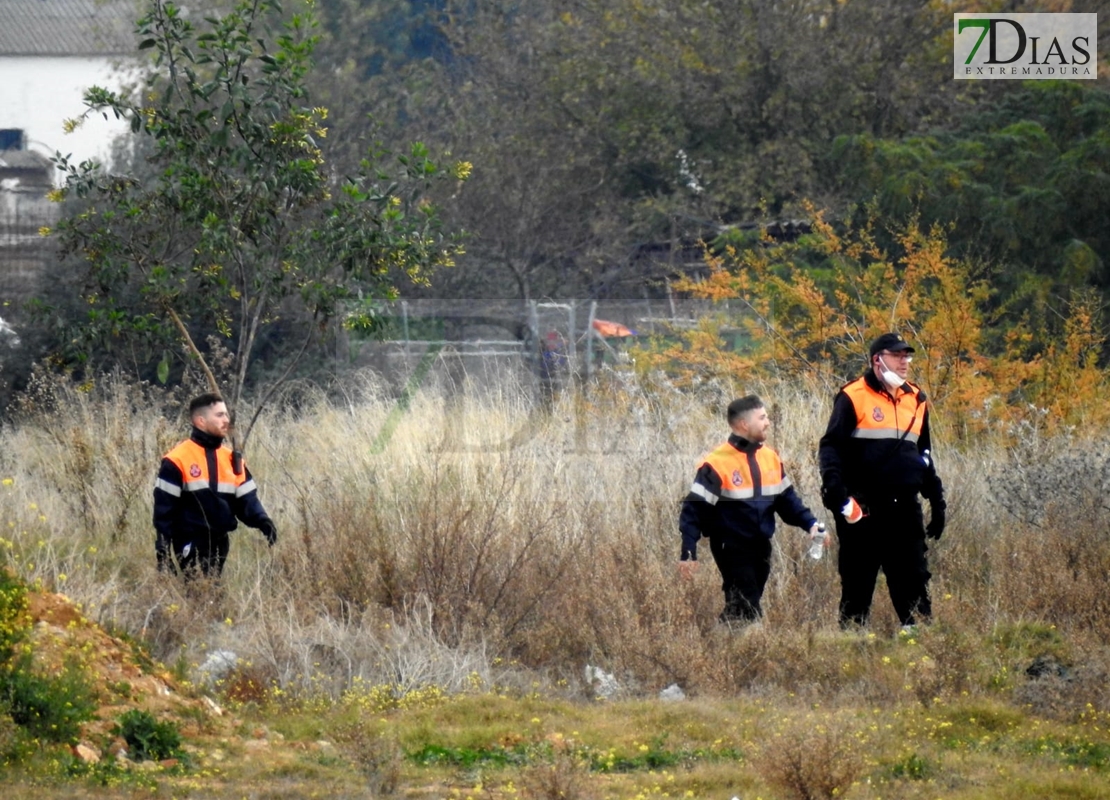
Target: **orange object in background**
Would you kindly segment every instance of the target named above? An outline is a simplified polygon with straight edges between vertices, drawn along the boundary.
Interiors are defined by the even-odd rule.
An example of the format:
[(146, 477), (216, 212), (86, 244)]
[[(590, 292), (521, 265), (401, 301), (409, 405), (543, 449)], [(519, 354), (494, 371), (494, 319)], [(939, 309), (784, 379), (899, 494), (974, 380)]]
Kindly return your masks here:
[(595, 330), (601, 335), (607, 337), (624, 337), (637, 335), (636, 332), (621, 324), (603, 320), (595, 319), (592, 324)]

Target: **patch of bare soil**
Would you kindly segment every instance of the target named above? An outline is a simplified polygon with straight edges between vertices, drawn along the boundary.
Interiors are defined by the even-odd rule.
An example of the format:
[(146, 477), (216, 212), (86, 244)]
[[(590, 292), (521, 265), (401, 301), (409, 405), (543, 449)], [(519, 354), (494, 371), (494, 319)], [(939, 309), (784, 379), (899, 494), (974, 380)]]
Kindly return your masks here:
[[(31, 641), (34, 669), (59, 673), (67, 667), (78, 666), (98, 705), (91, 720), (85, 722), (72, 755), (90, 764), (112, 759), (114, 766), (145, 771), (168, 791), (195, 800), (230, 797), (268, 797), (274, 800), (310, 797), (366, 797), (365, 779), (329, 741), (286, 741), (282, 735), (259, 722), (244, 720), (241, 714), (223, 707), (200, 688), (180, 681), (125, 638), (114, 636), (84, 616), (64, 595), (28, 592), (32, 620)], [(127, 743), (113, 731), (123, 713), (134, 709), (147, 711), (160, 722), (171, 722), (180, 733), (186, 764), (174, 759), (157, 762), (132, 760)], [(18, 783), (19, 797), (38, 798), (75, 797), (132, 797), (149, 791), (138, 786), (125, 791), (119, 784), (102, 787), (86, 782), (68, 788), (56, 783), (41, 788), (33, 783)], [(0, 792), (9, 788), (0, 771)]]
[(167, 671), (148, 659), (124, 640), (110, 635), (98, 625), (86, 619), (68, 599), (60, 594), (31, 592), (28, 597), (33, 624), (32, 645), (37, 665), (47, 671), (60, 671), (67, 662), (79, 665), (82, 675), (90, 684), (99, 703), (95, 719), (83, 726), (86, 738), (107, 734), (121, 713), (134, 708), (143, 709), (160, 718), (168, 717), (198, 720), (220, 719), (222, 711), (211, 699), (184, 696), (178, 683)]
[[(91, 685), (97, 704), (94, 718), (83, 725), (80, 743), (73, 749), (76, 756), (92, 764), (111, 756), (120, 764), (130, 765), (126, 742), (113, 732), (122, 714), (135, 708), (147, 711), (160, 722), (171, 721), (180, 733), (195, 768), (208, 776), (209, 788), (215, 788), (241, 767), (257, 780), (268, 772), (284, 770), (308, 751), (329, 750), (327, 743), (286, 743), (281, 735), (270, 731), (263, 725), (249, 725), (195, 687), (181, 682), (128, 641), (112, 635), (86, 617), (63, 594), (30, 592), (28, 598), (33, 624), (31, 636), (36, 669), (59, 672), (68, 664), (77, 664), (84, 679)], [(151, 769), (176, 765), (171, 761), (156, 765), (149, 762), (133, 766)], [(196, 780), (187, 780), (195, 792)]]

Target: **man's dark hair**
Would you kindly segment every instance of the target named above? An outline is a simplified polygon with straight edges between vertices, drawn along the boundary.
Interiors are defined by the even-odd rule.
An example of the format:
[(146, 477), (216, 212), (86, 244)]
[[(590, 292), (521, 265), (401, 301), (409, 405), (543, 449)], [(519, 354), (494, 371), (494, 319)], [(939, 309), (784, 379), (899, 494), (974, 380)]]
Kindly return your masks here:
[(199, 412), (201, 412), (217, 403), (224, 402), (224, 400), (220, 394), (210, 392), (199, 395), (191, 400), (189, 406), (189, 418), (191, 419)]
[(727, 421), (730, 426), (738, 419), (749, 412), (764, 407), (763, 401), (756, 395), (752, 394), (732, 401), (727, 408)]

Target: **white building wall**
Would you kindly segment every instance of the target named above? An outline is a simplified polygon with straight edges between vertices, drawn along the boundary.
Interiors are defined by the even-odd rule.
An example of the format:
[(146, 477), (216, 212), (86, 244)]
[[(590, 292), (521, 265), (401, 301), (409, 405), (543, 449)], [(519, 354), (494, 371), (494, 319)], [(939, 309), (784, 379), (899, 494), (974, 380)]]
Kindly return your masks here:
[[(124, 74), (112, 59), (104, 57), (18, 57), (0, 57), (0, 129), (18, 128), (24, 130), (25, 148), (52, 158), (57, 151), (70, 156), (73, 163), (92, 158), (106, 165), (110, 159), (112, 140), (129, 129), (128, 123), (110, 115), (107, 121), (99, 114), (88, 118), (82, 126), (67, 134), (62, 126), (65, 120), (79, 117), (85, 109), (82, 99), (85, 89), (95, 85), (118, 91), (132, 77)], [(54, 181), (60, 183), (60, 173)]]

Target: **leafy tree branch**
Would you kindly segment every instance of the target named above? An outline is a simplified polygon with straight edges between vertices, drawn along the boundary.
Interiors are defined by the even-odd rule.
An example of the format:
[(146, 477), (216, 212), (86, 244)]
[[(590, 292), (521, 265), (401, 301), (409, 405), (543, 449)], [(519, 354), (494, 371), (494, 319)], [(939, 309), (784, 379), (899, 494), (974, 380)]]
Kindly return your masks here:
[[(277, 383), (285, 379), (309, 347), (337, 323), (373, 327), (374, 317), (349, 313), (353, 303), (397, 297), (399, 279), (423, 283), (461, 251), (457, 237), (446, 234), (428, 193), (435, 180), (465, 178), (469, 165), (442, 169), (419, 142), (399, 157), (372, 147), (348, 175), (336, 175), (325, 163), (328, 109), (310, 104), (306, 85), (317, 40), (316, 22), (308, 6), (286, 16), (275, 0), (245, 0), (196, 22), (171, 1), (150, 0), (137, 26), (141, 49), (153, 53), (145, 88), (133, 95), (92, 86), (85, 94), (86, 113), (129, 119), (137, 151), (148, 153), (149, 177), (109, 174), (96, 163), (59, 161), (67, 176), (63, 194), (76, 199), (54, 231), (65, 253), (82, 264), (81, 292), (87, 312), (72, 336), (74, 358), (86, 360), (96, 348), (139, 347), (164, 382), (169, 376), (171, 354), (183, 348), (234, 409), (242, 403), (261, 336), (276, 325), (302, 321), (307, 333)], [(215, 331), (235, 354), (226, 385), (220, 388), (208, 354), (198, 343)], [(273, 385), (261, 395), (261, 405), (273, 397)]]

